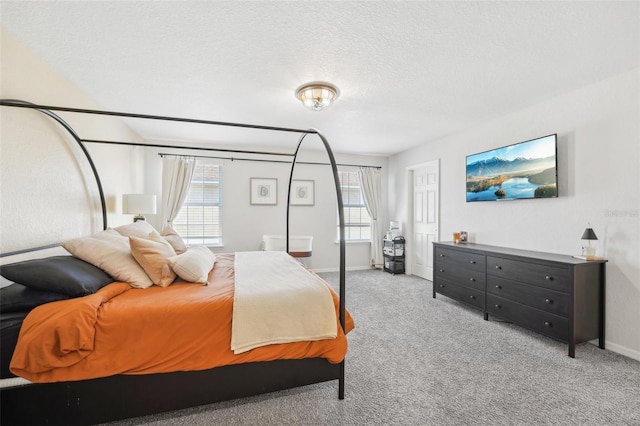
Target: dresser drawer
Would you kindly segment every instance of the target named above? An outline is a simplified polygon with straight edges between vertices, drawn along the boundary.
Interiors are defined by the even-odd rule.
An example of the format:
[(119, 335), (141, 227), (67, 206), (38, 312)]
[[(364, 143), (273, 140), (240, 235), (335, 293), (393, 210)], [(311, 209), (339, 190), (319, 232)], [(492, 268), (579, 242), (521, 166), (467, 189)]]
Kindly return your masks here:
[(438, 247), (435, 248), (435, 264), (446, 263), (451, 265), (455, 265), (456, 268), (463, 268), (469, 270), (480, 272), (484, 274), (485, 270), (485, 256), (481, 254)]
[(479, 290), (480, 291), (485, 291), (485, 276), (484, 272), (475, 270), (458, 267), (444, 262), (440, 262), (436, 265), (435, 270), (436, 280), (441, 279), (445, 279), (452, 282)]
[(480, 291), (470, 288), (458, 285), (446, 280), (439, 279), (435, 284), (434, 282), (436, 292), (451, 298), (471, 305), (480, 309), (484, 310), (485, 295), (484, 291)]
[(513, 301), (496, 296), (488, 293), (486, 310), (487, 312), (511, 321), (514, 323), (537, 332), (562, 341), (567, 342), (569, 334), (568, 326), (569, 322), (568, 319), (557, 315), (517, 303)]
[(518, 302), (522, 304), (561, 316), (567, 317), (569, 313), (569, 298), (568, 294), (555, 291), (545, 288), (528, 285), (515, 282), (498, 277), (489, 275), (487, 279), (487, 293)]
[(570, 287), (570, 273), (569, 268), (565, 268), (547, 265), (514, 260), (491, 256), (487, 256), (487, 274), (511, 280), (518, 281), (561, 292), (569, 293)]

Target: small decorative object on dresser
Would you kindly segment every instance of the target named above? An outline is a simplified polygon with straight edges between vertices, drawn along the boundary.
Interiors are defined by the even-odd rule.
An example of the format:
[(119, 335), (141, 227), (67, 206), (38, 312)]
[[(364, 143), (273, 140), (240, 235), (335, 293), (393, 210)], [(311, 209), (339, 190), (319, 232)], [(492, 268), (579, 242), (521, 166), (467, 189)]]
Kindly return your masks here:
[(405, 239), (401, 236), (397, 236), (391, 239), (385, 238), (383, 242), (384, 271), (394, 274), (405, 274), (405, 255), (404, 251), (405, 247)]
[(605, 298), (606, 260), (583, 261), (571, 256), (499, 247), (470, 243), (462, 245), (437, 241), (434, 245), (434, 267), (433, 298), (438, 293), (483, 310), (485, 320), (489, 320), (489, 314), (497, 316), (534, 331), (567, 343), (569, 357), (575, 357), (575, 345), (597, 338), (601, 349), (605, 348)]
[(582, 255), (589, 257), (595, 257), (595, 247), (591, 247), (591, 242), (598, 239), (594, 231), (590, 226), (588, 223), (588, 227), (585, 230), (581, 238), (583, 240), (588, 240), (588, 245), (582, 248)]

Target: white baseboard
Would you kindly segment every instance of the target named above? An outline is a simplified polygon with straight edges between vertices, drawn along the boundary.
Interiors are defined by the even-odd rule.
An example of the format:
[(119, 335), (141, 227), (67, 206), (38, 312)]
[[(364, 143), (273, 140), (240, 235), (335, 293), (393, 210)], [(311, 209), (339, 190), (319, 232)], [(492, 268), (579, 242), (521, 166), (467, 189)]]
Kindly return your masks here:
[(635, 360), (640, 361), (640, 352), (628, 348), (605, 340), (605, 347), (606, 349), (624, 356), (631, 358)]

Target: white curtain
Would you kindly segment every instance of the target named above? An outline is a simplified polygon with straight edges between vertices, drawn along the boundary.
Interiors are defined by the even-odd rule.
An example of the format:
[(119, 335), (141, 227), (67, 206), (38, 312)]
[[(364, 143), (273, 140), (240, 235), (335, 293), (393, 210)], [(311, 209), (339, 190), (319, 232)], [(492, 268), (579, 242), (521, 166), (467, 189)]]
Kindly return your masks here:
[(164, 156), (163, 161), (162, 196), (162, 228), (171, 223), (178, 214), (183, 203), (187, 196), (189, 187), (195, 168), (195, 159), (190, 157), (172, 157)]
[(383, 267), (382, 241), (382, 237), (378, 220), (380, 217), (382, 197), (381, 180), (381, 173), (379, 169), (371, 168), (359, 168), (358, 175), (364, 198), (364, 202), (371, 219), (371, 244), (370, 265), (379, 268)]

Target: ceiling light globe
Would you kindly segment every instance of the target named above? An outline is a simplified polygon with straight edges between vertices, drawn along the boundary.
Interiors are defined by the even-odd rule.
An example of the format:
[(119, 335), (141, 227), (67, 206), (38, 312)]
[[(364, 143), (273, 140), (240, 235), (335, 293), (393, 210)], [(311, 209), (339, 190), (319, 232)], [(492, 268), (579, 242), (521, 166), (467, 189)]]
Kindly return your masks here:
[(329, 107), (335, 99), (337, 99), (340, 93), (337, 87), (331, 84), (323, 82), (314, 82), (310, 83), (307, 83), (297, 88), (295, 92), (295, 95), (303, 104), (305, 106), (313, 111), (321, 111)]

